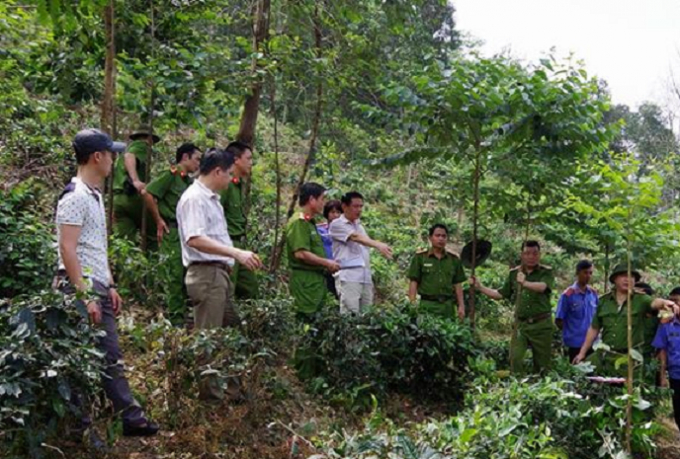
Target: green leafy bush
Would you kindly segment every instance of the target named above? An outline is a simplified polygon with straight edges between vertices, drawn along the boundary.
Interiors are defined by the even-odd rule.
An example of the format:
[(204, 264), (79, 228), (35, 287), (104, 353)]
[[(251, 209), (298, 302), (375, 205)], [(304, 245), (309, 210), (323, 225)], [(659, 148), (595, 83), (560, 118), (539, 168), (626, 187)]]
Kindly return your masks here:
[[(620, 427), (625, 418), (626, 396), (620, 388), (609, 388), (595, 385), (571, 369), (570, 380), (554, 375), (538, 380), (514, 380), (480, 379), (469, 394), (466, 409), (445, 421), (433, 421), (407, 429), (396, 429), (389, 424), (370, 422), (365, 431), (354, 435), (335, 435), (320, 448), (326, 453), (316, 458), (353, 459), (367, 459), (373, 457), (445, 458), (450, 459), (524, 458), (583, 459), (597, 457), (620, 458), (623, 453), (623, 431)], [(636, 420), (633, 435), (633, 450), (649, 457), (653, 449), (651, 435), (655, 433), (654, 424), (644, 420), (649, 405), (638, 392), (634, 395)]]
[(6, 190), (0, 190), (0, 298), (9, 298), (21, 294), (35, 293), (49, 286), (56, 269), (56, 252), (53, 226), (45, 222), (43, 216), (36, 213), (36, 201), (38, 192), (34, 181), (30, 180)]
[(43, 456), (42, 443), (62, 432), (68, 416), (81, 416), (80, 408), (72, 403), (72, 394), (77, 393), (82, 400), (92, 399), (100, 390), (100, 380), (104, 366), (103, 354), (96, 348), (96, 341), (103, 332), (90, 328), (86, 320), (85, 306), (71, 298), (52, 292), (0, 305), (0, 430), (5, 434), (0, 437), (0, 450), (23, 457), (27, 454), (36, 457)]
[(356, 394), (358, 389), (382, 395), (388, 390), (445, 400), (453, 400), (461, 396), (463, 378), (467, 371), (468, 357), (476, 353), (469, 327), (454, 321), (418, 313), (417, 309), (408, 303), (392, 307), (375, 308), (360, 316), (342, 315), (335, 311), (325, 313), (318, 317), (314, 325), (302, 339), (302, 346), (316, 346), (316, 353), (323, 362), (320, 377), (332, 389)]

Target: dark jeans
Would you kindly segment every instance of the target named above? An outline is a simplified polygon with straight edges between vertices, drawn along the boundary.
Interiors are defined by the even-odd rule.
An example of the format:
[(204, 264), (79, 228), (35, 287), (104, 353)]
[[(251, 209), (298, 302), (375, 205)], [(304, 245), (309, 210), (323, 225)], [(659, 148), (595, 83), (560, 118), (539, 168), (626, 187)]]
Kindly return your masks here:
[(680, 379), (669, 378), (669, 385), (673, 392), (672, 401), (675, 422), (680, 430)]
[[(127, 379), (124, 375), (123, 356), (119, 344), (116, 319), (114, 314), (110, 294), (101, 283), (94, 281), (94, 290), (101, 295), (100, 305), (102, 312), (102, 322), (97, 326), (105, 331), (106, 335), (99, 339), (98, 348), (105, 353), (106, 368), (102, 383), (106, 396), (113, 404), (114, 410), (122, 415), (124, 423), (131, 425), (145, 424), (146, 420), (143, 410), (132, 395)], [(86, 426), (91, 423), (90, 417), (84, 414), (82, 421)], [(74, 397), (74, 403), (80, 404), (78, 397)], [(63, 290), (67, 292), (72, 291), (72, 287)]]

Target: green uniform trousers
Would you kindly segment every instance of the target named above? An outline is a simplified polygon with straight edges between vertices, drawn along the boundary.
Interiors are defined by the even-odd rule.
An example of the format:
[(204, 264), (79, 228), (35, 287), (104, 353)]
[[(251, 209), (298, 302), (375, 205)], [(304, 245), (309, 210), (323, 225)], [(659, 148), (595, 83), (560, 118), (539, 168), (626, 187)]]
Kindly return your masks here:
[(531, 346), (533, 357), (533, 372), (538, 373), (551, 369), (552, 359), (551, 352), (553, 332), (553, 325), (550, 317), (535, 323), (530, 323), (519, 321), (517, 325), (517, 331), (511, 339), (510, 348), (511, 371), (516, 374), (523, 374), (527, 372), (524, 363), (524, 358), (529, 346)]
[[(139, 194), (131, 195), (127, 195), (123, 193), (118, 193), (114, 195), (113, 205), (114, 217), (114, 233), (124, 238), (132, 241), (136, 240), (137, 235), (141, 233), (142, 221), (142, 214), (144, 205), (142, 198)], [(150, 212), (147, 212), (147, 248), (153, 251), (157, 250), (158, 246), (156, 232), (157, 231), (155, 222)]]
[(293, 269), (290, 276), (289, 287), (290, 292), (294, 299), (294, 305), (297, 312), (308, 314), (312, 314), (321, 310), (326, 300), (327, 292), (325, 277), (322, 271), (317, 271)]
[(444, 318), (452, 319), (458, 316), (454, 313), (454, 301), (455, 300), (451, 299), (445, 302), (441, 302), (421, 299), (419, 305), (419, 310)]
[[(322, 271), (309, 271), (296, 269), (291, 271), (289, 287), (297, 313), (297, 317), (304, 323), (311, 324), (315, 313), (320, 312), (326, 300), (327, 292), (325, 276)], [(309, 327), (308, 333), (314, 334), (306, 343), (296, 349), (293, 358), (293, 364), (297, 371), (299, 377), (304, 380), (309, 379), (317, 375), (320, 362), (315, 350), (317, 338), (315, 327)]]
[[(232, 280), (235, 286), (235, 298), (244, 300), (251, 299), (259, 299), (259, 281), (256, 273), (247, 269), (237, 262), (234, 267), (232, 275)], [(246, 250), (246, 244), (235, 239), (234, 244), (235, 248)]]
[(162, 281), (162, 285), (168, 317), (173, 325), (183, 325), (186, 323), (188, 310), (188, 301), (185, 284), (185, 269), (182, 263), (181, 247), (179, 237), (179, 233), (177, 228), (171, 228), (169, 234), (164, 235), (159, 248), (159, 254), (161, 258), (158, 268), (158, 273)]

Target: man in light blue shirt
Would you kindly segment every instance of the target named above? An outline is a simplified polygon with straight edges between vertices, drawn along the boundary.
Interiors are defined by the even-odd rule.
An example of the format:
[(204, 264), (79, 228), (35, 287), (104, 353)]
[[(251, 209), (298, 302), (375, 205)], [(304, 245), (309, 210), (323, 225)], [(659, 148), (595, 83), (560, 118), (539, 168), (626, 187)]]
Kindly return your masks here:
[(561, 295), (558, 303), (555, 321), (557, 327), (562, 330), (563, 342), (568, 351), (570, 362), (579, 353), (598, 305), (598, 295), (596, 290), (589, 285), (593, 272), (593, 264), (588, 260), (581, 260), (576, 267), (576, 282), (565, 290)]

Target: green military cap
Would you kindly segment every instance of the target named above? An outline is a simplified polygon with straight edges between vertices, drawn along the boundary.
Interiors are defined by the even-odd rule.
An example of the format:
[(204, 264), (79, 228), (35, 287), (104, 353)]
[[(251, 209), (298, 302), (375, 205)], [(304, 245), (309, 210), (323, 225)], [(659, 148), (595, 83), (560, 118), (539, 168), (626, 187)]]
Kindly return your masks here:
[(161, 139), (158, 135), (152, 134), (152, 130), (150, 126), (146, 125), (141, 125), (129, 136), (130, 140), (136, 140), (142, 137), (146, 137), (152, 135), (154, 143), (158, 143)]
[[(615, 267), (613, 271), (609, 277), (609, 281), (614, 284), (614, 279), (621, 274), (627, 274), (628, 270), (627, 265), (623, 263), (618, 263)], [(633, 268), (631, 268), (631, 274), (635, 280), (636, 283), (640, 281), (641, 277), (640, 273)]]

